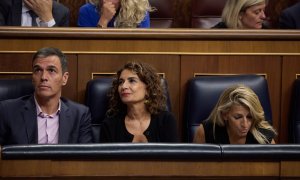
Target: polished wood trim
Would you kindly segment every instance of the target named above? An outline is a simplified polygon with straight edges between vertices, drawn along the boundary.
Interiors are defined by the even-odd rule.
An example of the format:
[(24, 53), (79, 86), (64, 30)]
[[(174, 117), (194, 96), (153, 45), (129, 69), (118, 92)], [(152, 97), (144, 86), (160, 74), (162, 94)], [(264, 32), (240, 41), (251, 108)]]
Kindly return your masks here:
[(0, 75), (30, 75), (33, 73), (31, 72), (0, 72)]
[(96, 79), (98, 77), (112, 77), (117, 74), (113, 72), (92, 72), (91, 75), (91, 79)]
[(160, 51), (162, 54), (169, 53), (168, 55), (185, 53), (190, 54), (222, 53), (226, 55), (229, 55), (233, 53), (260, 54), (260, 53), (267, 54), (275, 54), (281, 55), (285, 53), (290, 53), (292, 54), (300, 52), (300, 41), (290, 41), (286, 40), (274, 41), (269, 40), (264, 41), (256, 40), (235, 40), (237, 41), (229, 40), (193, 40), (148, 40), (138, 39), (134, 40), (118, 39), (77, 39), (63, 39), (59, 38), (39, 39), (23, 39), (17, 38), (15, 39), (0, 39), (0, 51), (4, 52), (15, 51), (35, 51), (45, 46), (50, 46), (59, 48), (64, 52), (94, 52), (114, 54), (128, 52), (126, 53), (132, 52), (136, 54), (147, 52), (158, 54)]
[[(256, 52), (235, 53), (229, 52), (231, 53), (216, 53), (202, 52), (198, 53), (192, 52), (181, 52), (183, 51), (177, 52), (133, 52), (129, 51), (123, 52), (116, 52), (112, 51), (108, 52), (96, 51), (64, 51), (64, 54), (69, 54), (88, 55), (196, 55), (215, 56), (217, 55), (220, 56), (224, 55), (229, 56), (251, 56), (255, 55), (260, 56), (268, 56), (273, 55), (280, 56), (278, 55), (287, 56), (291, 56), (300, 55), (300, 51), (299, 53), (254, 53)], [(37, 52), (35, 51), (9, 51), (11, 50), (1, 51), (0, 49), (0, 54), (10, 53), (19, 54), (31, 54)]]
[[(111, 77), (117, 74), (113, 72), (93, 72), (91, 75), (91, 79), (95, 79), (95, 78), (100, 76), (101, 77)], [(165, 78), (166, 74), (165, 76), (165, 73), (157, 73), (161, 78)]]
[[(228, 73), (230, 74), (226, 73), (194, 73), (194, 77), (209, 76), (231, 76), (242, 75), (244, 74), (234, 74)], [(266, 80), (267, 78), (267, 73), (258, 73), (260, 74), (255, 74), (261, 76), (263, 76)], [(250, 75), (248, 74), (250, 73), (246, 74), (245, 72), (245, 75)]]
[(59, 48), (66, 54), (89, 54), (110, 55), (114, 54), (153, 55), (208, 55), (212, 56), (219, 55), (259, 55), (263, 56), (272, 55), (284, 55), (289, 56), (296, 55), (300, 55), (300, 31), (296, 30), (236, 30), (228, 29), (224, 30), (206, 29), (118, 29), (75, 28), (43, 28), (21, 27), (0, 27), (0, 53), (33, 53), (38, 49), (45, 46), (51, 46)]
[(278, 40), (300, 40), (300, 32), (297, 30), (249, 30), (225, 29), (191, 29), (187, 28), (169, 29), (144, 29), (138, 28), (134, 29), (110, 28), (101, 29), (97, 28), (79, 28), (75, 27), (71, 28), (63, 28), (59, 27), (53, 28), (29, 27), (11, 27), (7, 26), (5, 27), (0, 27), (0, 38), (9, 38), (14, 37), (48, 39), (51, 37), (61, 38), (84, 39), (88, 38), (99, 39), (115, 38), (122, 39), (187, 39), (191, 40), (202, 39), (228, 39), (233, 40), (244, 39), (269, 40), (267, 39)]

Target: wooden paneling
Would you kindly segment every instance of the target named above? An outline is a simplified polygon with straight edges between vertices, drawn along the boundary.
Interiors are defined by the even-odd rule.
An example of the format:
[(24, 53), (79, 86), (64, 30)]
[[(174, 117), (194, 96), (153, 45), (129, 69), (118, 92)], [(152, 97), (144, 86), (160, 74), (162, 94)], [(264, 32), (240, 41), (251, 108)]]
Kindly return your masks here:
[(293, 99), (292, 94), (293, 84), (297, 74), (300, 74), (300, 56), (285, 56), (284, 58), (283, 56), (282, 73), (282, 84), (281, 89), (282, 93), (281, 100), (281, 113), (282, 111), (281, 117), (282, 121), (281, 122), (280, 135), (281, 133), (281, 142), (288, 142), (288, 124), (290, 109), (291, 100)]
[(77, 87), (78, 79), (78, 66), (77, 55), (73, 54), (74, 55), (67, 55), (68, 64), (69, 78), (66, 86), (64, 86), (62, 92), (62, 96), (63, 96), (70, 99), (74, 101), (78, 101), (77, 95), (78, 93), (76, 87)]
[(300, 170), (299, 172), (300, 166), (299, 162), (295, 161), (283, 161), (282, 160), (281, 165), (280, 173), (282, 177), (292, 178), (299, 179), (300, 175)]
[[(224, 177), (230, 178), (245, 177), (245, 178), (250, 177), (280, 178), (280, 161), (269, 162), (259, 161), (243, 161), (239, 162), (229, 161), (224, 161), (220, 162), (216, 161), (199, 161), (159, 160), (154, 161), (148, 160), (136, 161), (138, 160), (86, 160), (84, 161), (78, 160), (5, 160), (0, 160), (1, 172), (1, 177), (73, 177), (103, 177), (128, 178), (139, 178), (144, 177), (159, 178), (190, 177), (205, 178), (224, 179)], [(285, 166), (289, 166), (288, 162)]]
[(1, 37), (0, 42), (0, 52), (8, 52), (12, 51), (17, 52), (33, 52), (42, 47), (47, 46), (52, 46), (57, 47), (67, 53), (99, 53), (138, 54), (195, 54), (199, 55), (212, 54), (218, 55), (225, 54), (253, 54), (266, 55), (271, 54), (284, 55), (300, 52), (300, 44), (298, 40), (300, 39), (299, 31), (295, 30), (284, 30), (280, 31), (276, 30), (260, 30), (254, 31), (246, 30), (211, 30), (167, 29), (105, 29), (61, 28), (1, 28), (0, 33)]
[(0, 62), (1, 60), (0, 72), (32, 72), (32, 58), (33, 54), (21, 54), (7, 53), (4, 53), (0, 54)]

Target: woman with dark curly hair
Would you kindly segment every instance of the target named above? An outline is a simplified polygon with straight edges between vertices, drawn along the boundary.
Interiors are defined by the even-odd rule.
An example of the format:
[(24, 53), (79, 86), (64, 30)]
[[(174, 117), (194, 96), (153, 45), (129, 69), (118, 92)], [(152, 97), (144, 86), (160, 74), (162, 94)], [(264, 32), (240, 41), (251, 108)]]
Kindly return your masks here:
[(129, 62), (117, 72), (117, 78), (113, 81), (111, 90), (109, 94), (110, 100), (109, 109), (107, 112), (107, 117), (102, 124), (100, 138), (101, 142), (178, 142), (176, 122), (175, 118), (170, 112), (166, 111), (166, 97), (164, 96), (163, 89), (160, 82), (160, 78), (155, 69), (146, 63), (133, 62)]

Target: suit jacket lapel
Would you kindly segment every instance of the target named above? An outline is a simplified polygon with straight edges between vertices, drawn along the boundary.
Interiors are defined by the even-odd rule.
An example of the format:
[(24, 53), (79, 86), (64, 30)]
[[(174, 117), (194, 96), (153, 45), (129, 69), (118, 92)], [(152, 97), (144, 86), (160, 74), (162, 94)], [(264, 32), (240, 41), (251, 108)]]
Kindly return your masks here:
[(27, 134), (28, 144), (37, 144), (38, 142), (38, 138), (37, 121), (37, 117), (36, 106), (34, 101), (34, 97), (32, 95), (27, 102), (26, 102), (24, 107), (23, 108), (23, 120), (24, 118)]
[(71, 115), (69, 109), (69, 108), (61, 99), (61, 111), (59, 117), (59, 136), (58, 143), (61, 144), (69, 143), (69, 141), (72, 129), (74, 122), (74, 120), (72, 120)]
[(22, 10), (22, 0), (14, 0), (12, 6), (12, 13), (10, 14), (12, 22), (11, 20), (12, 25), (11, 23), (11, 25), (17, 26), (21, 26), (21, 22)]

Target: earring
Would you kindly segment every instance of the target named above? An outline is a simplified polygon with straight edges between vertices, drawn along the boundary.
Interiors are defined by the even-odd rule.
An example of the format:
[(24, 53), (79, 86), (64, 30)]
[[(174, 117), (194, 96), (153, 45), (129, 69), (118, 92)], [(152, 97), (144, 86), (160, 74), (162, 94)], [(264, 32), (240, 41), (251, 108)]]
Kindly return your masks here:
[(150, 101), (146, 99), (144, 102), (145, 105), (146, 103), (146, 105), (150, 103)]
[(144, 104), (146, 104), (146, 105), (150, 103), (149, 98), (149, 97), (146, 93), (145, 98)]

